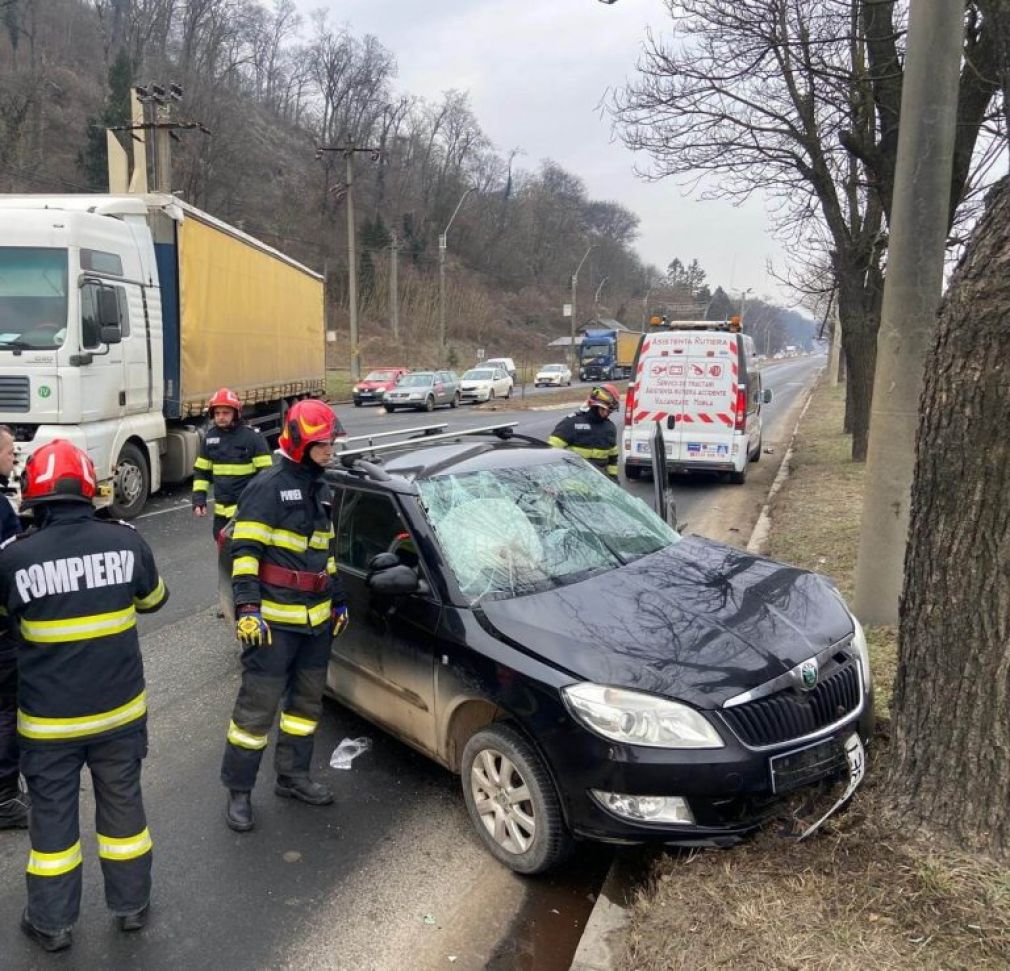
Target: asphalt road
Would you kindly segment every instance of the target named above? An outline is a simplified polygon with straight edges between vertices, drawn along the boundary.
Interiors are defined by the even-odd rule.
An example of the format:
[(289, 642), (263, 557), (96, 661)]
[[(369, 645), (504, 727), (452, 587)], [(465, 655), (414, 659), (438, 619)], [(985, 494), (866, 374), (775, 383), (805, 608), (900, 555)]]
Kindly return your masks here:
[[(152, 546), (172, 595), (166, 609), (141, 621), (150, 700), (150, 755), (145, 767), (144, 790), (155, 848), (155, 893), (151, 925), (136, 936), (119, 935), (104, 907), (94, 836), (90, 780), (82, 779), (82, 843), (85, 853), (83, 910), (71, 953), (46, 957), (16, 931), (24, 899), (24, 867), (29, 844), (25, 832), (0, 832), (0, 968), (142, 967), (146, 969), (355, 968), (565, 968), (590, 905), (585, 892), (599, 882), (608, 857), (600, 849), (584, 847), (566, 873), (548, 880), (520, 880), (501, 868), (484, 852), (469, 824), (456, 778), (334, 704), (327, 704), (316, 747), (316, 770), (337, 792), (337, 804), (320, 810), (279, 799), (272, 794), (269, 749), (254, 800), (259, 824), (253, 834), (235, 835), (222, 822), (224, 794), (217, 777), (226, 729), (239, 678), (238, 654), (230, 630), (216, 616), (216, 566), (209, 521), (192, 518), (186, 489), (160, 495), (135, 523)], [(524, 433), (546, 438), (565, 410), (441, 409), (430, 415), (382, 414), (378, 408), (342, 408), (341, 417), (351, 436), (445, 421), (453, 429), (515, 419)], [(769, 365), (765, 380), (776, 396), (766, 410), (767, 439), (784, 437), (782, 418), (823, 358), (805, 358)], [(681, 519), (689, 520), (722, 490), (738, 488), (701, 476), (674, 485)], [(329, 769), (328, 756), (343, 737), (370, 736), (374, 747), (345, 772)], [(651, 496), (650, 481), (628, 483), (636, 495)]]

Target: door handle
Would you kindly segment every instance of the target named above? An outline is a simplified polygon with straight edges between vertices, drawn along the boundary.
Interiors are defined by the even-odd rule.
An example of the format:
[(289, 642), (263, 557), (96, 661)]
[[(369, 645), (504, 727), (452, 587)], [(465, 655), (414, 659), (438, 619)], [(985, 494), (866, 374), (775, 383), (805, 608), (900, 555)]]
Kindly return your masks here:
[(673, 430), (675, 426), (676, 422), (676, 416), (671, 414), (667, 416), (666, 422), (666, 426), (668, 430)]

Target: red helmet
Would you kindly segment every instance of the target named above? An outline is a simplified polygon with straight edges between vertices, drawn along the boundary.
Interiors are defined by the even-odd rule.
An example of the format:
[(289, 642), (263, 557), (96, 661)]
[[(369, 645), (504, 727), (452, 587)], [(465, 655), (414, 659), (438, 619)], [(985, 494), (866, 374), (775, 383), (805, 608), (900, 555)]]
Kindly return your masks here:
[(309, 445), (316, 443), (331, 443), (341, 429), (338, 420), (330, 407), (321, 401), (313, 399), (307, 399), (295, 403), (287, 412), (279, 439), (279, 444), (284, 453), (295, 462), (301, 462)]
[(590, 407), (605, 407), (611, 412), (619, 410), (619, 393), (616, 387), (611, 384), (604, 384), (593, 388), (590, 393), (586, 403)]
[(47, 501), (66, 500), (79, 500), (90, 502), (97, 492), (95, 467), (88, 454), (70, 442), (62, 439), (56, 439), (44, 445), (30, 455), (25, 466), (26, 483), (23, 494), (23, 505)]
[(216, 391), (209, 401), (207, 408), (208, 413), (212, 413), (213, 409), (217, 407), (228, 407), (235, 411), (236, 419), (241, 415), (241, 402), (237, 394), (229, 388), (224, 387)]

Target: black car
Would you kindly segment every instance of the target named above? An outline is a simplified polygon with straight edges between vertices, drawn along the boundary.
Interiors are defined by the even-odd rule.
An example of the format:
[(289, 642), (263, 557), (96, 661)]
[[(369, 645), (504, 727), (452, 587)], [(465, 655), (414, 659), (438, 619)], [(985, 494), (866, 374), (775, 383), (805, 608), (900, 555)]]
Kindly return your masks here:
[(826, 578), (701, 538), (681, 536), (648, 508), (575, 455), (499, 429), (419, 439), (342, 456), (327, 475), (333, 489), (338, 564), (349, 596), (351, 627), (334, 643), (327, 688), (336, 699), (459, 775), (473, 825), (492, 854), (518, 872), (537, 873), (561, 861), (577, 837), (624, 843), (654, 840), (692, 845), (729, 845), (768, 819), (783, 794), (824, 780), (854, 778), (872, 720), (872, 693), (864, 633)]

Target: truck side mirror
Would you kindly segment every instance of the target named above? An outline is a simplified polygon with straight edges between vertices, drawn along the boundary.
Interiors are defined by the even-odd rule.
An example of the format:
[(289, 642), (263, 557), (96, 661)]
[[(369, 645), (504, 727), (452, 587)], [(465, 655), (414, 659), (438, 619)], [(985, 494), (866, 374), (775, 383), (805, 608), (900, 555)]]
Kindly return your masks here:
[(117, 325), (102, 325), (100, 329), (100, 338), (102, 343), (109, 345), (121, 343), (123, 338), (121, 328)]
[(764, 389), (762, 395), (762, 400), (763, 404), (767, 404), (772, 401), (773, 393), (771, 389)]

